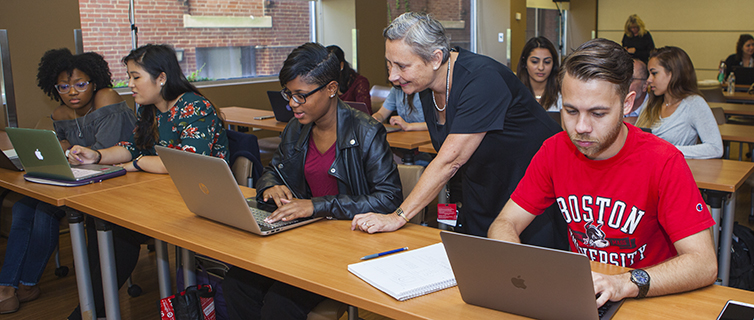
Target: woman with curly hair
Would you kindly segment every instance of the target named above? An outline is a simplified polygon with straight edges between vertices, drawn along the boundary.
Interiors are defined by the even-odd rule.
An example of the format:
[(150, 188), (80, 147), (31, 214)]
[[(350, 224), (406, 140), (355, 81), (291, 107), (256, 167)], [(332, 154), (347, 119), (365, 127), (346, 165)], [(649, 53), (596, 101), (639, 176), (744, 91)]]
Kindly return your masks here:
[(340, 72), (338, 80), (339, 85), (338, 90), (339, 98), (344, 101), (349, 101), (362, 102), (366, 104), (367, 108), (371, 112), (371, 106), (370, 85), (367, 78), (359, 74), (351, 68), (350, 64), (345, 59), (344, 51), (338, 45), (331, 45), (326, 47), (328, 51), (334, 53), (340, 64)]
[[(66, 48), (47, 51), (40, 61), (37, 77), (39, 87), (52, 99), (61, 103), (51, 115), (56, 133), (62, 147), (68, 149), (75, 144), (87, 146), (95, 150), (110, 147), (130, 136), (135, 124), (135, 118), (133, 112), (126, 103), (111, 87), (111, 75), (107, 62), (99, 54), (92, 52), (74, 55)], [(64, 215), (64, 211), (50, 204), (27, 197), (17, 202), (13, 207), (13, 219), (4, 261), (0, 274), (0, 313), (8, 313), (17, 311), (20, 303), (36, 299), (40, 294), (38, 283), (48, 261), (58, 244), (59, 221)]]

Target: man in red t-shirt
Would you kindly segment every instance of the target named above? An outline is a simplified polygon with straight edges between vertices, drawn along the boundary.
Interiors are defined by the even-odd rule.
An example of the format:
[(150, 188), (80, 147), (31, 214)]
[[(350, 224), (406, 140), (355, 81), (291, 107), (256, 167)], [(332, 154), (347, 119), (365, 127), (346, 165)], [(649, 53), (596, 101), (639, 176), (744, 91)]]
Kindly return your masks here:
[(593, 272), (595, 293), (602, 293), (596, 303), (601, 305), (608, 300), (617, 301), (627, 297), (655, 296), (691, 290), (714, 283), (717, 273), (716, 258), (710, 228), (714, 223), (681, 152), (669, 143), (622, 121), (624, 115), (631, 111), (636, 92), (628, 92), (634, 68), (631, 58), (619, 44), (603, 39), (595, 39), (584, 44), (566, 59), (559, 74), (563, 104), (561, 115), (565, 131), (547, 139), (533, 159), (520, 183), (488, 232), (490, 238), (519, 242), (518, 235), (534, 218), (555, 201), (569, 228), (569, 242), (572, 251), (582, 253), (592, 260), (635, 269), (628, 273), (609, 276)]

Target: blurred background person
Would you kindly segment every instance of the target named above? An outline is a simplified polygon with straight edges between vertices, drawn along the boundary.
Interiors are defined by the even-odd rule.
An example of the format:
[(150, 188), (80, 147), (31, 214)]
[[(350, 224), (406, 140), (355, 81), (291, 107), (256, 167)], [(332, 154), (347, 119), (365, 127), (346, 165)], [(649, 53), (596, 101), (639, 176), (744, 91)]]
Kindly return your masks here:
[(340, 72), (338, 80), (338, 93), (341, 100), (348, 101), (362, 102), (366, 104), (368, 110), (371, 110), (370, 84), (367, 78), (357, 73), (345, 59), (343, 50), (338, 45), (331, 45), (326, 47), (328, 51), (334, 53), (340, 64)]
[(541, 106), (550, 111), (560, 111), (557, 105), (558, 97), (558, 82), (557, 77), (559, 66), (558, 52), (554, 45), (546, 38), (541, 36), (530, 39), (524, 46), (517, 69), (517, 76), (524, 84), (534, 96)]
[(625, 24), (624, 33), (622, 40), (622, 45), (629, 53), (632, 57), (640, 60), (647, 64), (650, 52), (655, 48), (652, 36), (646, 28), (644, 22), (635, 14), (629, 16)]

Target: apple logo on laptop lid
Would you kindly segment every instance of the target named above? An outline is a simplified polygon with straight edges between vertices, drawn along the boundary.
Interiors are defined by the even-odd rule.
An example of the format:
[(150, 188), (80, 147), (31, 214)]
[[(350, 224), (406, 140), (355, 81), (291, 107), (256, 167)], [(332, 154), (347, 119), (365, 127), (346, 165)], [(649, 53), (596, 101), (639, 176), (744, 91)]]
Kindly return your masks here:
[(39, 149), (36, 149), (36, 151), (34, 153), (36, 157), (40, 160), (44, 160), (44, 158), (42, 154)]
[(511, 278), (511, 281), (514, 286), (521, 289), (525, 289), (528, 287), (525, 285), (525, 281), (519, 274), (519, 276), (515, 278)]

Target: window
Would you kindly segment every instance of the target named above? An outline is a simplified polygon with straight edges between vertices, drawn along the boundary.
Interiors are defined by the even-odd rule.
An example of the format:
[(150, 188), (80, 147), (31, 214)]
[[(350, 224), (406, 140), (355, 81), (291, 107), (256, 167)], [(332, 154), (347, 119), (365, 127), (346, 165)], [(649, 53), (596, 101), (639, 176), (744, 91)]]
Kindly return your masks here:
[(450, 43), (451, 47), (459, 47), (473, 51), (471, 47), (471, 0), (426, 0), (422, 1), (412, 0), (387, 0), (388, 12), (391, 21), (396, 18), (401, 14), (409, 11), (430, 13), (436, 19), (442, 23), (446, 30), (446, 34), (450, 37)]
[[(313, 7), (308, 1), (282, 0), (251, 0), (230, 2), (221, 0), (135, 0), (135, 23), (138, 30), (138, 46), (150, 43), (172, 45), (177, 51), (183, 72), (200, 80), (214, 80), (276, 76), (282, 66), (283, 61), (293, 48), (311, 40), (311, 20)], [(128, 1), (104, 0), (79, 0), (84, 50), (102, 54), (108, 62), (116, 84), (125, 85), (127, 79), (125, 67), (120, 60), (132, 50)]]

